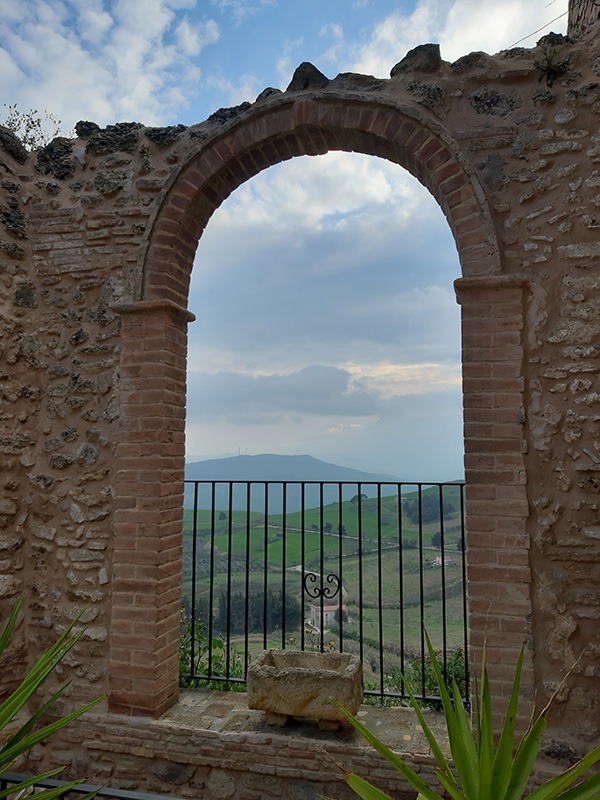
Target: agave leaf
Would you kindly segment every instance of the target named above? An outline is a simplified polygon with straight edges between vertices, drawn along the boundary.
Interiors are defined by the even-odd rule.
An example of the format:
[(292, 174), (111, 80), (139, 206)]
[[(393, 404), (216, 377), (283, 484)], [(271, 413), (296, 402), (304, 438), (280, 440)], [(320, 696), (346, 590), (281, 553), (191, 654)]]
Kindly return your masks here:
[[(414, 696), (408, 684), (405, 685), (409, 696), (412, 707), (416, 714), (438, 766), (440, 773), (444, 774), (449, 785), (443, 784), (448, 792), (448, 786), (453, 787), (454, 791), (460, 794), (456, 781), (448, 763), (434, 735), (424, 717), (422, 710)], [(451, 793), (453, 797), (457, 796)]]
[(15, 605), (6, 623), (0, 636), (0, 654), (1, 656), (8, 644), (17, 621), (18, 616), (24, 603), (24, 599), (22, 596)]
[(26, 780), (13, 784), (9, 784), (6, 789), (0, 791), (0, 800), (30, 787), (39, 782), (47, 779), (53, 777), (63, 771), (64, 767), (59, 767), (45, 773), (28, 778)]
[(346, 710), (335, 698), (334, 702), (353, 726), (374, 748), (392, 766), (410, 782), (412, 786), (428, 800), (443, 800), (440, 795), (430, 788), (417, 773), (413, 770), (396, 754), (392, 751), (362, 723)]
[[(493, 726), (489, 680), (485, 664), (482, 676), (482, 694), (480, 708), (478, 747), (478, 768), (479, 790), (479, 800), (492, 800), (492, 790), (495, 798), (499, 797), (492, 780), (493, 774), (494, 753)], [(460, 702), (460, 697), (455, 697), (455, 703)], [(458, 695), (458, 688), (454, 694)]]
[(541, 739), (548, 722), (542, 713), (532, 724), (520, 743), (514, 758), (509, 784), (503, 800), (521, 800), (539, 750)]
[(51, 698), (39, 707), (13, 736), (2, 746), (9, 747), (18, 742), (32, 730), (40, 719), (50, 710), (66, 690), (67, 684), (58, 690)]
[(600, 795), (600, 772), (590, 776), (584, 781), (571, 789), (559, 795), (559, 800), (596, 800)]
[[(527, 800), (553, 800), (557, 798), (563, 799), (566, 790), (600, 759), (600, 745), (587, 754), (569, 769), (551, 779), (542, 786), (537, 788), (527, 796)], [(574, 797), (579, 798), (577, 792), (585, 786), (586, 782), (584, 782), (573, 788), (568, 793), (575, 792)], [(600, 772), (592, 776), (587, 780), (593, 779), (600, 781)], [(595, 785), (593, 780), (590, 785)]]
[(349, 773), (347, 776), (347, 784), (364, 800), (393, 800), (390, 795), (389, 795), (353, 773)]
[[(6, 789), (0, 791), (0, 800), (9, 797), (16, 796), (20, 796), (23, 791), (34, 786), (40, 782), (53, 777), (62, 771), (65, 767), (60, 767), (44, 773), (30, 777), (23, 781), (8, 785)], [(36, 790), (33, 794), (28, 793), (25, 795), (35, 797), (35, 800), (52, 800), (53, 798), (62, 797), (84, 781), (79, 779), (39, 791)], [(97, 795), (98, 789), (81, 796), (77, 800), (90, 800)]]
[(448, 775), (440, 770), (436, 770), (436, 775), (440, 783), (453, 800), (466, 800), (464, 793), (458, 788), (452, 776), (448, 777)]
[[(62, 798), (67, 793), (77, 786), (83, 781), (79, 780), (76, 780), (56, 787), (45, 789), (40, 792), (36, 791), (31, 796), (38, 800), (54, 800), (54, 798)], [(78, 800), (90, 800), (97, 795), (97, 791), (92, 792), (79, 797)], [(9, 787), (12, 793), (18, 792), (23, 787), (23, 783)]]
[(459, 741), (453, 742), (451, 738), (450, 743), (457, 771), (467, 797), (475, 800), (479, 800), (479, 761), (476, 744), (473, 735), (469, 718), (464, 707), (456, 682), (453, 682), (454, 710), (459, 729)]
[(17, 688), (0, 706), (0, 729), (15, 717), (61, 660), (77, 641), (79, 637), (70, 634), (75, 621), (59, 638), (51, 648), (41, 656)]
[[(0, 764), (4, 765), (5, 762), (12, 763), (17, 756), (26, 751), (53, 733), (61, 729), (95, 706), (106, 697), (100, 697), (82, 707), (59, 719), (32, 733), (10, 746), (4, 746), (0, 751)], [(8, 768), (3, 765), (3, 769)]]
[(515, 728), (524, 653), (525, 648), (521, 647), (515, 670), (513, 685), (494, 760), (492, 774), (492, 783), (496, 796), (500, 800), (504, 797), (510, 781), (513, 759)]
[(438, 661), (429, 637), (426, 633), (427, 647), (440, 692), (445, 716), (451, 750), (455, 766), (466, 797), (477, 800), (478, 784), (476, 770), (477, 760), (475, 746), (469, 722), (462, 701), (455, 707), (452, 702), (444, 681)]

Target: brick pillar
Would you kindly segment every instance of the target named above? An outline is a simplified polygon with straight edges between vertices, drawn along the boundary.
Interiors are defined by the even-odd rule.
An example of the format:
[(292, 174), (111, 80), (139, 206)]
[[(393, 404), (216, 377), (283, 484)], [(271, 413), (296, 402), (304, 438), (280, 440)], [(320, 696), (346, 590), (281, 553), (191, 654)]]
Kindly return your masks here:
[(568, 11), (568, 35), (575, 35), (582, 32), (588, 27), (600, 19), (600, 3), (596, 0), (569, 0)]
[[(458, 300), (462, 307), (462, 340), (466, 494), (471, 666), (478, 673), (485, 641), (495, 709), (499, 712), (505, 709), (519, 649), (524, 641), (528, 646), (523, 674), (522, 695), (533, 699), (533, 675), (531, 645), (531, 578), (527, 524), (528, 508), (525, 459), (523, 342), (527, 283), (522, 279), (498, 276), (458, 279), (455, 284)], [(520, 722), (525, 725), (528, 720), (529, 706)]]
[(120, 432), (115, 454), (113, 484), (115, 491), (114, 539), (109, 669), (109, 705), (112, 711), (157, 717), (178, 699), (179, 620), (181, 599), (181, 552), (183, 504), (185, 396), (187, 324), (194, 316), (170, 301), (144, 301), (115, 308), (122, 316), (121, 338), (122, 346), (119, 381), (120, 415)]

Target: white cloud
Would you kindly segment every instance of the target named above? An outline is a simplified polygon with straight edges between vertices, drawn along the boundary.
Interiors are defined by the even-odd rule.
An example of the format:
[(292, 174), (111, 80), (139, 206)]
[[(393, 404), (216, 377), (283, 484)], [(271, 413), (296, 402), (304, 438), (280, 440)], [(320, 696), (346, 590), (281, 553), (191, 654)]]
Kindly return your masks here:
[(112, 17), (103, 8), (101, 0), (89, 0), (86, 4), (77, 6), (78, 19), (76, 24), (80, 35), (83, 40), (90, 43), (97, 43), (103, 40), (114, 25)]
[(440, 27), (444, 18), (444, 12), (448, 5), (447, 0), (420, 0), (411, 13), (395, 12), (376, 25), (369, 41), (362, 46), (353, 64), (353, 71), (387, 78), (392, 67), (411, 49), (420, 44), (431, 41), (434, 31)]
[(388, 362), (356, 364), (350, 362), (342, 365), (350, 375), (350, 388), (362, 388), (383, 399), (408, 395), (429, 394), (461, 386), (461, 368), (459, 363), (427, 363), (405, 364)]
[(231, 13), (234, 23), (240, 25), (246, 17), (256, 14), (262, 11), (266, 8), (277, 4), (277, 0), (211, 0), (212, 5), (223, 13)]
[(396, 165), (386, 161), (353, 153), (331, 152), (327, 156), (307, 157), (286, 162), (258, 175), (249, 183), (242, 185), (215, 215), (211, 224), (217, 227), (229, 228), (233, 222), (247, 226), (263, 223), (268, 224), (270, 229), (279, 228), (294, 232), (322, 230), (360, 224), (360, 217), (371, 211), (392, 205), (398, 210), (398, 221), (407, 221), (423, 208), (423, 195), (408, 174)]
[[(557, 0), (549, 14), (546, 0), (506, 0), (500, 4), (495, 0), (420, 0), (411, 12), (396, 11), (376, 25), (368, 41), (360, 46), (354, 57), (353, 71), (384, 77), (388, 77), (390, 69), (404, 57), (408, 51), (418, 45), (430, 42), (440, 42), (442, 58), (451, 62), (474, 50), (487, 52), (492, 54), (510, 47), (518, 40), (536, 30), (566, 10), (568, 0)], [(552, 30), (563, 33), (566, 28), (566, 16), (552, 25)], [(524, 42), (523, 46), (531, 47), (549, 28)]]
[(204, 86), (218, 90), (222, 99), (222, 106), (231, 106), (238, 105), (244, 102), (253, 102), (263, 87), (261, 86), (257, 77), (251, 74), (246, 74), (238, 76), (237, 80), (233, 81), (221, 74), (214, 73), (204, 78)]
[(186, 18), (179, 23), (176, 29), (176, 39), (178, 47), (182, 49), (185, 54), (189, 56), (197, 56), (207, 45), (216, 43), (220, 37), (220, 28), (214, 20), (209, 20), (204, 23), (196, 25), (192, 25)]
[[(526, 3), (521, 0), (505, 0), (501, 4), (494, 0), (455, 0), (449, 11), (444, 25), (439, 34), (443, 58), (452, 62), (463, 55), (476, 50), (493, 54), (510, 47), (518, 40), (543, 26), (567, 9), (567, 0), (561, 0), (553, 5), (551, 14), (546, 8), (547, 0), (536, 0)], [(538, 39), (551, 28), (549, 28), (523, 41), (522, 46), (533, 47)], [(564, 32), (566, 28), (566, 16), (552, 25), (554, 32)]]
[(331, 40), (327, 49), (319, 58), (319, 63), (327, 63), (336, 64), (343, 60), (343, 55), (347, 47), (342, 26), (338, 23), (329, 23), (319, 30), (319, 36), (325, 40)]
[(6, 102), (18, 100), (20, 109), (51, 107), (51, 111), (63, 120), (68, 129), (80, 118), (91, 119), (101, 124), (134, 119), (149, 124), (160, 124), (170, 121), (170, 116), (192, 97), (200, 73), (193, 60), (204, 48), (218, 40), (218, 26), (209, 18), (196, 25), (178, 18), (177, 12), (195, 7), (195, 0), (120, 0), (106, 6), (96, 0), (83, 4), (75, 0), (35, 0), (17, 7), (9, 3), (0, 13), (0, 36), (5, 48), (3, 77), (12, 76), (5, 84)]
[(302, 60), (301, 53), (305, 42), (303, 37), (299, 37), (293, 40), (288, 40), (285, 44), (282, 52), (276, 60), (276, 69), (279, 85), (283, 90), (288, 86), (291, 81), (294, 71), (298, 65), (298, 61)]

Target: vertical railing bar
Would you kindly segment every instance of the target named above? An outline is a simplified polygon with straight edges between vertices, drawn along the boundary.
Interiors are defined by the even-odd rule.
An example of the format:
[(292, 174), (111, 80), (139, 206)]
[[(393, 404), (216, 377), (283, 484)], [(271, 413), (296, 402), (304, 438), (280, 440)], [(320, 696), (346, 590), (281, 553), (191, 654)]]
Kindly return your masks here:
[(269, 483), (265, 481), (263, 484), (264, 488), (264, 565), (263, 588), (263, 648), (267, 650), (267, 644), (268, 640), (267, 633), (267, 603), (268, 581), (268, 522), (269, 518), (268, 511), (268, 507)]
[(445, 534), (444, 511), (444, 498), (443, 496), (444, 488), (443, 484), (438, 484), (439, 505), (440, 527), (441, 561), (441, 592), (442, 614), (442, 642), (443, 674), (447, 679), (448, 667), (447, 630), (446, 609), (446, 575), (445, 552)]
[(360, 659), (364, 661), (364, 630), (363, 607), (363, 550), (362, 501), (362, 483), (359, 482), (358, 503), (358, 554), (359, 558), (358, 571), (358, 595), (359, 617), (359, 641)]
[(320, 482), (319, 500), (320, 504), (320, 529), (321, 533), (320, 538), (320, 617), (319, 646), (320, 652), (324, 652), (324, 598), (323, 594), (324, 590), (323, 576), (324, 566), (324, 538), (325, 534), (324, 529), (324, 483)]
[(190, 678), (196, 672), (195, 668), (196, 660), (196, 588), (197, 533), (198, 499), (199, 484), (196, 480), (194, 484), (193, 528), (192, 549), (192, 575), (191, 598), (191, 638), (190, 661)]
[(305, 495), (306, 489), (306, 484), (302, 481), (301, 488), (301, 576), (301, 624), (300, 628), (301, 644), (301, 650), (304, 651), (305, 647), (305, 590), (304, 586), (305, 572), (305, 548), (306, 544), (305, 537), (306, 515), (306, 499)]
[(249, 595), (250, 593), (250, 554), (251, 532), (251, 501), (252, 481), (246, 482), (246, 551), (245, 562), (246, 566), (245, 583), (245, 600), (244, 611), (245, 615), (244, 632), (244, 677), (246, 680), (249, 662), (249, 639), (250, 617)]
[(208, 633), (208, 666), (207, 670), (209, 679), (212, 674), (212, 655), (213, 627), (214, 605), (214, 569), (215, 535), (215, 518), (216, 490), (216, 482), (212, 480), (211, 485), (210, 530), (210, 564), (209, 587), (209, 610)]
[(425, 667), (425, 654), (426, 650), (425, 643), (424, 593), (424, 555), (423, 532), (423, 509), (422, 490), (423, 484), (417, 483), (418, 501), (418, 509), (419, 557), (419, 582), (420, 622), (420, 639), (421, 661), (421, 686), (423, 698), (426, 694)]
[(338, 485), (339, 524), (338, 528), (339, 534), (338, 561), (339, 594), (338, 609), (339, 648), (340, 652), (343, 652), (343, 633), (344, 621), (343, 606), (344, 602), (343, 597), (343, 554), (344, 526), (343, 521), (344, 517), (343, 512), (343, 484), (341, 481)]
[(287, 491), (288, 483), (283, 481), (282, 488), (283, 493), (282, 500), (282, 512), (283, 516), (282, 527), (282, 546), (281, 587), (281, 635), (282, 649), (285, 649), (286, 643), (286, 595), (285, 591), (286, 585), (286, 558), (287, 536)]
[(402, 493), (402, 483), (397, 483), (398, 530), (399, 539), (398, 556), (399, 588), (399, 635), (400, 657), (400, 671), (402, 676), (401, 685), (401, 691), (405, 692), (404, 678), (405, 672), (404, 631), (404, 579), (403, 524)]
[(469, 642), (468, 629), (468, 595), (467, 572), (467, 533), (465, 523), (465, 484), (460, 484), (460, 512), (461, 546), (462, 579), (463, 623), (463, 647), (465, 670), (465, 692), (467, 704), (470, 704), (470, 675), (469, 650), (468, 646)]
[(380, 692), (383, 696), (384, 688), (384, 651), (383, 618), (383, 585), (382, 562), (382, 511), (381, 507), (382, 501), (382, 485), (378, 482), (377, 487), (377, 543), (378, 563), (377, 567), (378, 585), (378, 631), (379, 653), (379, 674)]
[(230, 659), (231, 637), (231, 622), (232, 600), (231, 586), (232, 578), (232, 568), (233, 524), (232, 520), (234, 483), (229, 481), (228, 488), (228, 547), (227, 570), (227, 607), (226, 630), (226, 646), (225, 650), (226, 666), (226, 678), (229, 679), (230, 675)]

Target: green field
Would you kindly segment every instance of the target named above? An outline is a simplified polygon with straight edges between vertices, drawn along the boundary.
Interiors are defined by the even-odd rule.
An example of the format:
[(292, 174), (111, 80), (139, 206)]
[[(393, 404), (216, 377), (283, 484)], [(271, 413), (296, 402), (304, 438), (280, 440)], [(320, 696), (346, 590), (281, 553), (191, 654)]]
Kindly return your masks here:
[[(386, 675), (400, 669), (402, 648), (406, 657), (420, 653), (422, 626), (428, 630), (436, 647), (441, 647), (444, 628), (448, 649), (464, 647), (462, 584), (462, 552), (456, 547), (460, 536), (460, 514), (459, 487), (445, 487), (441, 526), (437, 490), (423, 490), (419, 509), (426, 514), (424, 520), (414, 520), (418, 494), (403, 495), (400, 507), (396, 496), (337, 503), (284, 515), (239, 511), (185, 511), (183, 546), (183, 604), (189, 609), (192, 590), (193, 528), (197, 528), (195, 601), (198, 614), (206, 621), (210, 618), (210, 590), (212, 585), (213, 636), (225, 638), (230, 619), (238, 619), (238, 629), (232, 622), (229, 639), (231, 646), (243, 649), (247, 640), (250, 655), (266, 646), (299, 647), (304, 631), (305, 647), (339, 648), (338, 623), (332, 623), (322, 634), (308, 625), (311, 598), (302, 589), (302, 573), (313, 572), (317, 579), (310, 587), (320, 586), (320, 575), (337, 574), (343, 587), (342, 600), (348, 614), (343, 626), (344, 651), (359, 652), (361, 632), (363, 641), (363, 662), (367, 673), (380, 674), (379, 654), (382, 650)], [(271, 612), (276, 616), (267, 633), (252, 628), (249, 632), (239, 629), (239, 617), (247, 614), (248, 597), (258, 617)], [(286, 629), (282, 627), (281, 597), (286, 596)], [(440, 540), (443, 529), (445, 565), (442, 569)], [(323, 604), (340, 604), (340, 596)], [(279, 602), (276, 611), (269, 606)], [(233, 598), (227, 608), (226, 597)]]

